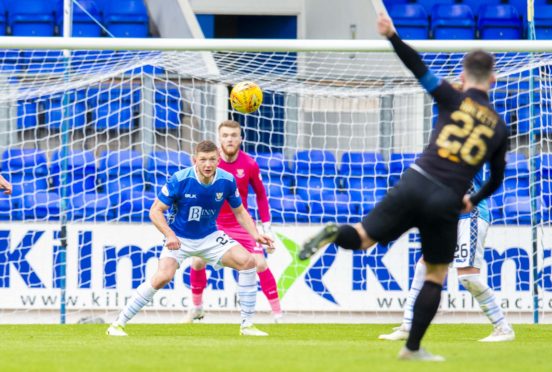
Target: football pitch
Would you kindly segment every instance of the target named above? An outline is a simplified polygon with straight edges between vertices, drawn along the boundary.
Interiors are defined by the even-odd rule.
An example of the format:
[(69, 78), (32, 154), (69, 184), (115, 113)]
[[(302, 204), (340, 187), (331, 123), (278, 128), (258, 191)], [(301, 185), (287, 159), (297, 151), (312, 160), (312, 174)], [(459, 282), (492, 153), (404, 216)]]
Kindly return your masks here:
[(379, 341), (377, 335), (391, 330), (392, 325), (283, 324), (258, 326), (270, 333), (270, 337), (246, 338), (238, 335), (238, 326), (212, 324), (132, 325), (127, 326), (129, 337), (109, 337), (104, 334), (107, 325), (0, 325), (0, 371), (97, 371), (102, 370), (125, 371), (149, 370), (194, 371), (422, 371), (520, 371), (550, 371), (552, 363), (552, 325), (515, 325), (517, 341), (506, 343), (485, 344), (475, 341), (490, 334), (490, 325), (431, 325), (424, 344), (431, 352), (444, 355), (447, 359), (445, 363), (407, 362), (395, 360), (403, 342)]

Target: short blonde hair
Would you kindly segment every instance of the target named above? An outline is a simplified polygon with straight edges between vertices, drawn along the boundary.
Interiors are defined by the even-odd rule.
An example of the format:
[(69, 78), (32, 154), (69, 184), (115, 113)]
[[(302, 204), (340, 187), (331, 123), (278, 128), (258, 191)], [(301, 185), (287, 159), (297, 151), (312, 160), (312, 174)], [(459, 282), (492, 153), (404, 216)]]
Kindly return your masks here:
[(241, 126), (239, 122), (232, 120), (226, 120), (224, 121), (223, 121), (219, 124), (218, 129), (219, 130), (222, 128), (230, 128), (234, 129), (237, 128), (241, 130)]
[(202, 152), (205, 153), (213, 152), (217, 152), (219, 150), (218, 149), (215, 143), (211, 141), (207, 140), (201, 142), (196, 146), (195, 153), (196, 155)]

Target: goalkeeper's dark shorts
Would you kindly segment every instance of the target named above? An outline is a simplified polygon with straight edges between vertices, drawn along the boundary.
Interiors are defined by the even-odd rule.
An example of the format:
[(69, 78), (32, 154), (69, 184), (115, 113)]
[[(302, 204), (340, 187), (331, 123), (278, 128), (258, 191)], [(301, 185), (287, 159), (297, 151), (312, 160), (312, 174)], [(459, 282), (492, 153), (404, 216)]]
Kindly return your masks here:
[(418, 228), (420, 233), (424, 260), (429, 263), (438, 264), (447, 264), (453, 261), (457, 238), (458, 221), (462, 205), (462, 200), (453, 190), (427, 175), (424, 175), (413, 169), (408, 169), (402, 176), (397, 185), (390, 189), (388, 193), (362, 221), (363, 226), (370, 238), (382, 244), (386, 244), (397, 239), (404, 233), (414, 227)]

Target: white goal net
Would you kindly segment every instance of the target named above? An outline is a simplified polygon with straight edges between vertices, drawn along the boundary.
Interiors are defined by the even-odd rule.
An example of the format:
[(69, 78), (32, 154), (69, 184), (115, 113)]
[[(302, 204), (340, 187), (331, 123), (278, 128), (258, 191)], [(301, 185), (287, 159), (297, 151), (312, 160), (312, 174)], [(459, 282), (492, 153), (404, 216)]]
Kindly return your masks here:
[[(216, 140), (217, 123), (230, 117), (243, 124), (244, 149), (259, 162), (268, 195), (279, 249), (267, 259), (277, 280), (284, 311), (303, 321), (388, 321), (400, 318), (420, 248), (418, 232), (411, 231), (396, 242), (365, 252), (344, 252), (332, 246), (305, 263), (296, 260), (298, 246), (325, 222), (356, 222), (371, 209), (423, 149), (436, 117), (433, 102), (391, 52), (270, 51), (269, 45), (262, 52), (230, 51), (111, 51), (75, 50), (64, 54), (62, 50), (3, 50), (0, 56), (0, 150), (2, 175), (14, 184), (13, 196), (0, 196), (0, 322), (58, 322), (62, 316), (68, 323), (92, 316), (109, 321), (141, 282), (154, 272), (163, 237), (149, 222), (148, 211), (158, 191), (172, 172), (190, 165), (190, 154), (195, 144), (204, 139)], [(550, 53), (496, 53), (498, 81), (490, 96), (511, 130), (505, 185), (490, 199), (491, 225), (487, 239), (482, 275), (497, 294), (503, 308), (513, 320), (532, 321), (538, 302), (540, 321), (548, 321), (552, 303), (551, 239), (552, 165), (549, 140), (552, 130), (552, 90)], [(177, 321), (191, 305), (188, 261), (167, 288), (160, 291), (138, 320), (145, 321)], [(237, 321), (236, 278), (232, 271), (210, 268), (205, 300), (207, 309)], [(444, 321), (483, 320), (477, 305), (451, 274), (441, 308)], [(245, 79), (257, 82), (264, 90), (264, 102), (259, 111), (245, 116), (232, 111), (228, 102), (229, 87)], [(439, 76), (457, 80), (463, 53), (423, 53), (424, 59)], [(262, 317), (270, 307), (260, 291), (257, 305)], [(249, 210), (256, 216), (255, 195), (249, 195)]]

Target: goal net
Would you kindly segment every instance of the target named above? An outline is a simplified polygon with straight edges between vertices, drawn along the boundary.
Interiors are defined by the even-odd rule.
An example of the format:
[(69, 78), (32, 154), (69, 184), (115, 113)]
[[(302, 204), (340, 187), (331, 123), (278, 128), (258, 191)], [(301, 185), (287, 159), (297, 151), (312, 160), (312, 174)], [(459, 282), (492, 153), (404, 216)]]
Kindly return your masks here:
[[(217, 140), (217, 124), (229, 118), (241, 122), (243, 129), (243, 149), (258, 161), (269, 199), (278, 249), (267, 259), (277, 281), (284, 311), (295, 321), (399, 321), (420, 251), (420, 237), (414, 229), (389, 246), (379, 245), (368, 251), (341, 251), (332, 245), (305, 263), (296, 258), (300, 244), (326, 222), (354, 223), (371, 210), (423, 149), (435, 119), (435, 105), (391, 52), (317, 51), (269, 52), (270, 44), (260, 51), (176, 51), (24, 50), (3, 50), (0, 59), (0, 146), (2, 175), (14, 184), (13, 196), (0, 195), (0, 322), (110, 321), (137, 287), (155, 271), (163, 237), (151, 224), (147, 212), (160, 188), (174, 171), (190, 166), (193, 146), (203, 139)], [(548, 140), (552, 129), (552, 88), (549, 53), (497, 53), (497, 81), (490, 98), (511, 129), (506, 178), (500, 190), (488, 201), (492, 222), (487, 237), (482, 274), (513, 321), (531, 321), (537, 313), (543, 321), (550, 321), (552, 281), (550, 216), (552, 165)], [(158, 293), (136, 321), (179, 321), (190, 306), (189, 261), (185, 262), (170, 285)], [(209, 267), (205, 303), (213, 321), (237, 321), (236, 273)], [(450, 272), (441, 308), (441, 321), (484, 321), (477, 305)], [(230, 86), (245, 79), (257, 82), (264, 91), (264, 101), (259, 111), (245, 116), (231, 110), (227, 99)], [(463, 53), (423, 53), (424, 60), (437, 75), (457, 82)], [(268, 314), (269, 304), (259, 291), (258, 309), (261, 319)], [(247, 198), (251, 213), (257, 217), (255, 194)]]

